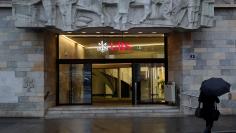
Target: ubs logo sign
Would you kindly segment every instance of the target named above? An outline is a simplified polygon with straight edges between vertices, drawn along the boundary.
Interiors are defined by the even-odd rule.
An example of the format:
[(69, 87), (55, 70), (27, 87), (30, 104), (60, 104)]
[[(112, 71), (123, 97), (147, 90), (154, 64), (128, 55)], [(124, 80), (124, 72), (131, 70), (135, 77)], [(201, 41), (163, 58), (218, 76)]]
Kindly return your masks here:
[(109, 48), (106, 42), (102, 41), (99, 43), (98, 42), (98, 46), (97, 51), (99, 51), (103, 53), (108, 51)]
[(98, 51), (103, 53), (106, 52), (110, 50), (111, 51), (120, 51), (131, 50), (131, 46), (130, 43), (121, 41), (117, 42), (111, 42), (109, 43), (107, 42), (102, 41), (99, 43), (98, 44), (97, 52)]

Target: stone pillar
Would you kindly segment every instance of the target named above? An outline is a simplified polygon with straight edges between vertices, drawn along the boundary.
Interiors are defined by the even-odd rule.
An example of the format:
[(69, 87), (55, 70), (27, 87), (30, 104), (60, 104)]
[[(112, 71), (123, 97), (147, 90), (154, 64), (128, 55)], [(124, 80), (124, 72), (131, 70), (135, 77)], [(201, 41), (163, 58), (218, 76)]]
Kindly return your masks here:
[(44, 97), (45, 101), (45, 105), (44, 103), (45, 110), (56, 105), (56, 88), (57, 72), (56, 68), (57, 50), (57, 44), (58, 38), (56, 34), (49, 32), (45, 32), (44, 36), (45, 40), (44, 42), (45, 52), (45, 62), (44, 66), (45, 70), (45, 80), (44, 78), (45, 84), (44, 93), (45, 95)]
[[(168, 49), (168, 75), (169, 81), (174, 81), (176, 84), (176, 88), (178, 91), (180, 96), (183, 89), (183, 83), (182, 76), (183, 72), (182, 59), (182, 53), (181, 55), (183, 42), (184, 33), (173, 33), (175, 32), (168, 34), (168, 41), (167, 45)], [(177, 97), (177, 103), (181, 102), (182, 99), (178, 99), (181, 97)]]

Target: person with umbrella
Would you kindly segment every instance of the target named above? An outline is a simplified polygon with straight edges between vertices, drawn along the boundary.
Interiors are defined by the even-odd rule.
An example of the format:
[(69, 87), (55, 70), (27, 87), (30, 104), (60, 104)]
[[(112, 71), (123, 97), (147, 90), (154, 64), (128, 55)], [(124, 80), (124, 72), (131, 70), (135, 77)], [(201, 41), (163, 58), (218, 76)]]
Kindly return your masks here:
[(220, 114), (218, 110), (217, 111), (217, 106), (216, 104), (220, 102), (218, 96), (220, 96), (224, 94), (229, 92), (230, 88), (230, 84), (221, 78), (210, 78), (210, 79), (203, 81), (201, 85), (199, 99), (198, 98), (199, 103), (203, 103), (202, 111), (201, 112), (202, 117), (206, 122), (206, 128), (204, 131), (204, 133), (211, 133), (211, 130), (213, 126), (214, 121), (218, 120), (218, 118)]
[(206, 122), (206, 128), (204, 132), (205, 133), (211, 133), (211, 128), (213, 127), (214, 119), (212, 116), (212, 115), (215, 110), (216, 106), (215, 104), (220, 102), (218, 97), (216, 96), (211, 96), (205, 95), (201, 90), (200, 95), (198, 101), (201, 103), (203, 103), (202, 111), (201, 114), (202, 112), (202, 117)]

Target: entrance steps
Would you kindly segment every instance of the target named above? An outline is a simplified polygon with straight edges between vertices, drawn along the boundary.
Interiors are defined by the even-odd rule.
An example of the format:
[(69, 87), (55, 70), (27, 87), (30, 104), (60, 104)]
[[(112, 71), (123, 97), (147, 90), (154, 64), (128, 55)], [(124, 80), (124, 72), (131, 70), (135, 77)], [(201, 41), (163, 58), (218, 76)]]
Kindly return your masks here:
[(90, 106), (61, 106), (50, 108), (49, 109), (46, 114), (45, 118), (87, 118), (106, 117), (175, 117), (182, 116), (182, 114), (178, 108), (174, 106), (156, 105), (150, 106), (142, 105), (144, 106), (134, 106), (110, 107)]

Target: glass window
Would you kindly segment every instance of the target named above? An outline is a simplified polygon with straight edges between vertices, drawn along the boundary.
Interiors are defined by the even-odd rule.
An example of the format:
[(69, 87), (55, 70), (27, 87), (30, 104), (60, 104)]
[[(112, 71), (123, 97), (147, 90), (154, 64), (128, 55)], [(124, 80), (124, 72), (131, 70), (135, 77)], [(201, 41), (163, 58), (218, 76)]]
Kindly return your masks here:
[(101, 37), (87, 37), (71, 36), (67, 36), (61, 35), (59, 41), (59, 47), (60, 59), (122, 59), (145, 58), (164, 58), (164, 38), (163, 36), (153, 37), (134, 37), (136, 36), (128, 37), (105, 37), (107, 36)]

